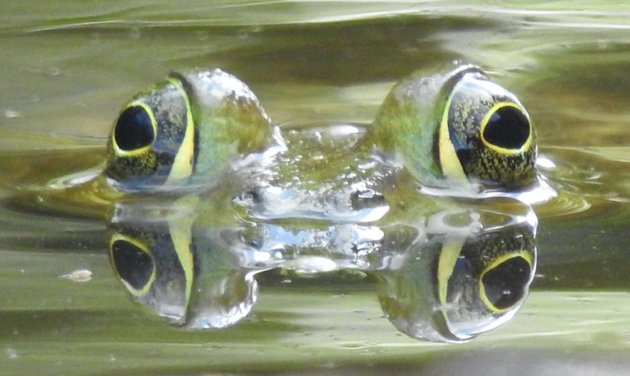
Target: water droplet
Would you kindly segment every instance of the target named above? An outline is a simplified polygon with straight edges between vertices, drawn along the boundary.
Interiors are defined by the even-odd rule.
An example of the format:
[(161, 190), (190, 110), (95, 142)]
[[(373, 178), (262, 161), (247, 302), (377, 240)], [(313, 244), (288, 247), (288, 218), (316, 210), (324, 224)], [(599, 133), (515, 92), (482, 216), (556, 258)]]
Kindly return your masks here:
[(67, 274), (60, 276), (60, 278), (66, 279), (75, 282), (87, 282), (91, 280), (92, 278), (92, 273), (90, 270), (84, 269), (79, 269)]
[(9, 119), (11, 119), (16, 118), (21, 116), (21, 114), (17, 111), (9, 109), (6, 109), (4, 112), (4, 116)]

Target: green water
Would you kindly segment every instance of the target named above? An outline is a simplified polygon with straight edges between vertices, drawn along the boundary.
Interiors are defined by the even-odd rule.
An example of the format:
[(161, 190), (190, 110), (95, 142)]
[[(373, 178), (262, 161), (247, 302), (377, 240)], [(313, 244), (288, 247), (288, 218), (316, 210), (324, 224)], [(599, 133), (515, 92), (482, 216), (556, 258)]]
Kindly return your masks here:
[[(315, 374), (449, 374), (626, 375), (630, 345), (630, 263), (627, 259), (630, 241), (630, 141), (628, 103), (630, 96), (630, 7), (613, 2), (562, 1), (550, 2), (469, 2), (457, 5), (445, 1), (405, 2), (232, 2), (189, 2), (186, 6), (167, 1), (108, 2), (87, 1), (25, 2), (11, 0), (0, 3), (0, 286), (0, 374), (100, 375)], [(560, 196), (534, 208), (538, 216), (538, 266), (529, 297), (512, 321), (466, 344), (438, 344), (414, 340), (398, 332), (381, 312), (374, 281), (333, 276), (282, 283), (276, 275), (261, 276), (259, 300), (249, 316), (234, 327), (216, 331), (182, 331), (133, 302), (112, 271), (107, 255), (104, 224), (80, 215), (62, 215), (41, 209), (34, 194), (31, 202), (15, 202), (20, 193), (41, 191), (54, 178), (94, 167), (102, 162), (107, 133), (121, 105), (136, 91), (156, 81), (172, 70), (222, 67), (248, 83), (277, 124), (368, 123), (394, 82), (416, 69), (428, 69), (454, 60), (462, 60), (481, 65), (493, 78), (520, 96), (537, 127), (541, 155), (549, 161), (541, 168)], [(90, 282), (75, 282), (59, 277), (83, 268), (93, 272)]]

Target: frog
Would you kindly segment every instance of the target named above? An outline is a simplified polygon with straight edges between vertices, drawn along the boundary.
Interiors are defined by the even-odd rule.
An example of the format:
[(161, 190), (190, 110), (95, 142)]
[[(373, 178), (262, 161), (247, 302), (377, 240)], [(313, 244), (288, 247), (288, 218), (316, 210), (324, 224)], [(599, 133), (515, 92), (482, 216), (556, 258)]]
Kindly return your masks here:
[[(125, 104), (109, 136), (106, 168), (101, 176), (114, 189), (143, 199), (117, 201), (108, 222), (108, 249), (112, 268), (134, 299), (177, 325), (192, 328), (225, 328), (245, 319), (255, 303), (258, 289), (255, 276), (266, 271), (279, 269), (301, 276), (352, 270), (373, 276), (379, 282), (377, 289), (382, 308), (397, 329), (413, 338), (452, 342), (465, 341), (508, 320), (523, 303), (535, 269), (535, 214), (526, 204), (512, 200), (508, 193), (528, 189), (536, 184), (536, 134), (529, 115), (516, 96), (490, 80), (480, 68), (467, 64), (429, 75), (416, 73), (396, 84), (382, 104), (371, 124), (287, 125), (275, 126), (252, 91), (234, 76), (220, 70), (176, 74), (141, 93)], [(507, 196), (480, 200), (480, 193), (501, 192)]]
[(235, 76), (219, 70), (171, 74), (168, 79), (138, 94), (124, 106), (110, 133), (107, 150), (107, 162), (103, 174), (108, 185), (124, 192), (143, 192), (212, 189), (236, 180), (231, 193), (250, 216), (264, 219), (299, 218), (322, 220), (370, 222), (382, 217), (393, 208), (385, 203), (414, 192), (420, 187), (454, 193), (509, 192), (523, 190), (536, 184), (536, 133), (528, 113), (516, 96), (492, 81), (478, 66), (457, 65), (451, 69), (428, 75), (416, 73), (396, 84), (385, 99), (371, 125), (341, 124), (306, 126), (275, 126), (253, 92)]
[[(117, 277), (137, 301), (143, 302), (178, 325), (193, 327), (225, 327), (244, 319), (255, 301), (255, 275), (269, 270), (282, 270), (302, 276), (350, 270), (362, 275), (372, 272), (381, 283), (379, 293), (384, 311), (399, 330), (417, 339), (456, 341), (473, 337), (464, 323), (486, 322), (488, 328), (509, 318), (522, 304), (535, 269), (535, 215), (521, 194), (536, 188), (540, 183), (536, 167), (537, 147), (535, 129), (525, 108), (514, 94), (492, 81), (482, 69), (473, 65), (457, 64), (433, 73), (416, 72), (393, 86), (370, 124), (339, 124), (275, 125), (252, 90), (236, 76), (219, 69), (176, 73), (137, 94), (123, 105), (108, 136), (104, 165), (85, 173), (60, 178), (62, 188), (38, 196), (38, 204), (51, 210), (106, 222), (109, 259)], [(510, 293), (517, 298), (506, 303), (503, 294), (483, 292), (483, 276), (492, 276), (494, 286), (502, 286), (496, 278), (505, 265), (519, 271)], [(458, 277), (458, 258), (475, 265), (468, 274)], [(214, 296), (216, 281), (236, 296)], [(408, 285), (413, 296), (395, 296), (390, 293)], [(438, 275), (431, 274), (434, 265), (444, 265)], [(441, 319), (428, 316), (429, 312), (441, 312)], [(460, 287), (449, 293), (449, 282)], [(459, 302), (460, 293), (473, 294)], [(452, 324), (422, 326), (426, 322)], [(525, 224), (527, 231), (511, 230)], [(201, 285), (209, 295), (199, 295)]]
[(108, 137), (104, 166), (98, 166), (89, 172), (62, 178), (49, 185), (59, 187), (36, 200), (52, 212), (64, 212), (88, 218), (110, 218), (112, 202), (156, 194), (174, 195), (194, 192), (215, 195), (212, 201), (231, 202), (221, 208), (227, 218), (233, 210), (246, 218), (258, 220), (284, 220), (374, 222), (387, 216), (400, 219), (410, 206), (392, 205), (395, 201), (422, 202), (419, 213), (404, 215), (419, 218), (423, 209), (442, 205), (454, 197), (477, 198), (525, 194), (541, 184), (536, 168), (537, 148), (535, 129), (528, 113), (515, 95), (494, 82), (477, 66), (459, 63), (429, 74), (419, 70), (393, 86), (370, 124), (275, 125), (252, 90), (235, 76), (219, 69), (175, 73), (135, 95), (122, 106)]
[[(332, 155), (316, 155), (326, 168), (321, 168), (309, 154), (319, 150), (300, 150), (285, 147), (281, 156), (297, 153), (305, 162), (298, 163), (295, 156), (276, 161), (278, 178), (274, 183), (284, 183), (297, 173), (299, 181), (321, 185), (334, 181), (351, 182), (343, 176), (346, 160), (354, 157), (353, 173), (358, 174), (357, 164), (367, 163), (365, 152), (376, 153), (404, 165), (418, 182), (426, 186), (439, 187), (518, 189), (532, 184), (536, 176), (536, 134), (528, 113), (515, 95), (490, 80), (480, 68), (472, 65), (459, 65), (452, 69), (426, 76), (416, 73), (396, 84), (382, 104), (372, 124), (354, 132), (338, 131), (333, 137), (357, 139), (334, 147), (343, 149)], [(217, 69), (213, 71), (199, 71), (186, 74), (173, 74), (166, 80), (137, 95), (123, 107), (109, 137), (105, 174), (113, 184), (131, 190), (183, 182), (213, 181), (237, 157), (243, 157), (275, 146), (286, 145), (286, 136), (301, 130), (288, 127), (273, 127), (269, 117), (252, 91), (234, 76)], [(296, 166), (294, 171), (287, 171), (289, 162)], [(341, 160), (340, 167), (330, 163), (334, 160)], [(368, 176), (359, 176), (356, 181), (367, 180)], [(318, 147), (302, 144), (301, 148)], [(298, 144), (305, 139), (297, 137)]]

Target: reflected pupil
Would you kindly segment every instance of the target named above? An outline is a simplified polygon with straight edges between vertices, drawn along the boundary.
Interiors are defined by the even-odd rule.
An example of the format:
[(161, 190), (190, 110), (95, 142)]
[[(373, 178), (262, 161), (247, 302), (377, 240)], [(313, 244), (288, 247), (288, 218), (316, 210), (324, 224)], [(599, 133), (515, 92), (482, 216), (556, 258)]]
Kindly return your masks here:
[(124, 280), (135, 289), (140, 290), (148, 283), (154, 268), (153, 262), (150, 256), (145, 252), (133, 244), (123, 240), (116, 240), (112, 245), (112, 257), (114, 265), (120, 276)]
[(154, 139), (154, 131), (150, 118), (145, 109), (139, 106), (131, 106), (124, 110), (119, 117), (116, 125), (114, 135), (116, 143), (120, 149), (127, 151), (131, 151), (151, 144)]
[(488, 300), (498, 309), (508, 309), (518, 302), (523, 296), (524, 292), (524, 288), (529, 280), (531, 271), (529, 263), (521, 257), (516, 257), (507, 260), (485, 273), (482, 280)]
[(483, 134), (484, 139), (490, 144), (507, 149), (520, 149), (529, 137), (530, 131), (529, 121), (523, 112), (514, 107), (506, 106), (498, 109), (492, 114), (484, 129)]

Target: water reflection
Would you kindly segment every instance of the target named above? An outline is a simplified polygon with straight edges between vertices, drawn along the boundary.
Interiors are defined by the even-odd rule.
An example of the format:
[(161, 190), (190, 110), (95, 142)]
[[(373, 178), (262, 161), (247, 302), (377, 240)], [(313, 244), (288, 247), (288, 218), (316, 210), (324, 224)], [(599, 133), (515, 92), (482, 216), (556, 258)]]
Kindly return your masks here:
[(457, 208), (437, 210), (412, 222), (386, 221), (368, 225), (345, 223), (255, 222), (235, 216), (217, 221), (210, 213), (216, 210), (205, 198), (191, 196), (171, 200), (166, 206), (163, 201), (118, 202), (109, 221), (109, 248), (111, 264), (117, 276), (135, 300), (176, 325), (188, 328), (224, 328), (236, 324), (250, 313), (257, 300), (258, 286), (255, 275), (273, 269), (290, 270), (294, 275), (325, 278), (324, 273), (339, 270), (358, 270), (371, 276), (377, 281), (376, 290), (383, 312), (396, 328), (410, 337), (434, 341), (465, 341), (504, 323), (516, 313), (526, 297), (536, 266), (535, 236), (537, 220), (530, 207), (504, 199), (484, 203), (464, 202)]

